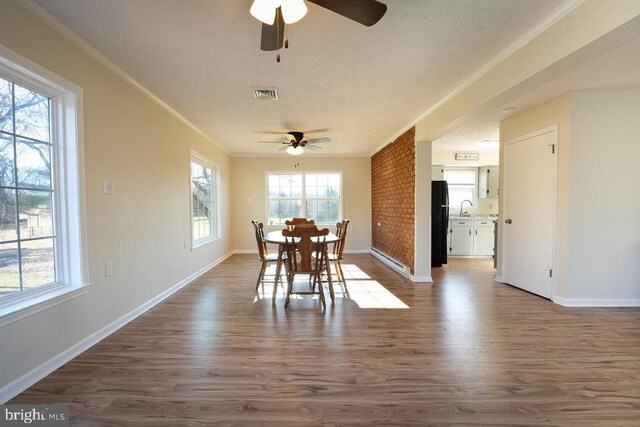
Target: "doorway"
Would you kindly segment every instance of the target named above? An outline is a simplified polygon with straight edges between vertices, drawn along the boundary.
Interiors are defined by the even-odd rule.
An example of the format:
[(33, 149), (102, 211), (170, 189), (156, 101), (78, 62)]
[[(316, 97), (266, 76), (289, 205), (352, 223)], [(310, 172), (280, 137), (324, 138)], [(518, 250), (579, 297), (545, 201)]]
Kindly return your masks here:
[(523, 136), (507, 142), (505, 150), (504, 181), (504, 211), (502, 263), (503, 282), (549, 299), (553, 296), (553, 274), (555, 254), (556, 180), (558, 143), (558, 131), (556, 125)]

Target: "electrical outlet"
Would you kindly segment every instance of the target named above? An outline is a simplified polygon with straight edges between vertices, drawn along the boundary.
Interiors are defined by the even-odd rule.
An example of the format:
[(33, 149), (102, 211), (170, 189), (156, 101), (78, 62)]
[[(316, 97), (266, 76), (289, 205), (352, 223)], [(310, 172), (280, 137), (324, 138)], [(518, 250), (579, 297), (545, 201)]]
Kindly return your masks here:
[(108, 277), (112, 275), (113, 273), (112, 262), (108, 262), (106, 263), (105, 264), (105, 276)]

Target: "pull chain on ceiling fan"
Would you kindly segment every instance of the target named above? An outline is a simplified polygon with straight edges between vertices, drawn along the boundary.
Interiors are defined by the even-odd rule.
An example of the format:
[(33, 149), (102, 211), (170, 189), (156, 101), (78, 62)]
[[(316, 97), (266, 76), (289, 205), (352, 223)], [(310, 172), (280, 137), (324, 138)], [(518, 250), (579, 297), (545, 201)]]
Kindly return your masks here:
[[(250, 12), (254, 17), (262, 22), (261, 51), (276, 51), (276, 61), (280, 62), (280, 50), (283, 46), (288, 49), (288, 40), (285, 36), (286, 24), (291, 24), (297, 22), (305, 16), (308, 10), (304, 0), (254, 0)], [(387, 9), (386, 5), (376, 0), (308, 0), (308, 1), (366, 26), (375, 25), (384, 15)]]

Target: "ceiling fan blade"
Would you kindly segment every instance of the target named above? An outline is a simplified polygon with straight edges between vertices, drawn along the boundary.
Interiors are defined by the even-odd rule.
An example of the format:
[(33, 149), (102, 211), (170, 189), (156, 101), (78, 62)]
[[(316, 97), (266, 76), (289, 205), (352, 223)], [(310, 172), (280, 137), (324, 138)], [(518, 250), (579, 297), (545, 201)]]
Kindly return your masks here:
[(307, 144), (304, 148), (307, 149), (315, 150), (319, 150), (323, 148), (321, 147)]
[(261, 50), (266, 51), (275, 51), (281, 49), (284, 43), (284, 32), (285, 24), (280, 6), (278, 7), (275, 20), (273, 25), (262, 24)]
[(331, 142), (331, 139), (329, 138), (323, 137), (325, 138), (321, 138), (309, 139), (305, 141), (308, 144), (327, 143)]
[(281, 148), (278, 149), (278, 151), (283, 151), (287, 149), (288, 148), (288, 144), (287, 146), (285, 146)]
[(387, 10), (387, 6), (379, 1), (373, 0), (308, 0), (311, 2), (366, 26), (371, 26), (377, 23), (383, 17)]

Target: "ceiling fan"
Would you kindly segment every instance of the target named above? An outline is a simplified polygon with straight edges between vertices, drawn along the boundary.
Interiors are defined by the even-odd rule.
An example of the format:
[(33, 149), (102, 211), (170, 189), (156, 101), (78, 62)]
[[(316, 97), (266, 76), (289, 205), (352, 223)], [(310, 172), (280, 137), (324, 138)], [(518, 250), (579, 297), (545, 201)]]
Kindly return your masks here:
[(260, 143), (266, 143), (281, 144), (285, 146), (279, 149), (279, 151), (285, 150), (288, 154), (296, 156), (304, 153), (303, 147), (314, 150), (322, 149), (314, 144), (331, 142), (331, 139), (326, 137), (310, 139), (304, 139), (304, 132), (292, 131), (285, 134), (287, 141), (257, 141)]
[[(255, 18), (262, 22), (261, 51), (277, 51), (276, 60), (280, 63), (280, 55), (279, 51), (283, 46), (288, 49), (288, 40), (285, 36), (285, 25), (297, 22), (307, 14), (307, 7), (304, 0), (254, 0), (250, 12)], [(387, 9), (386, 5), (376, 0), (308, 0), (308, 1), (361, 24), (367, 26), (373, 26), (383, 17)]]

